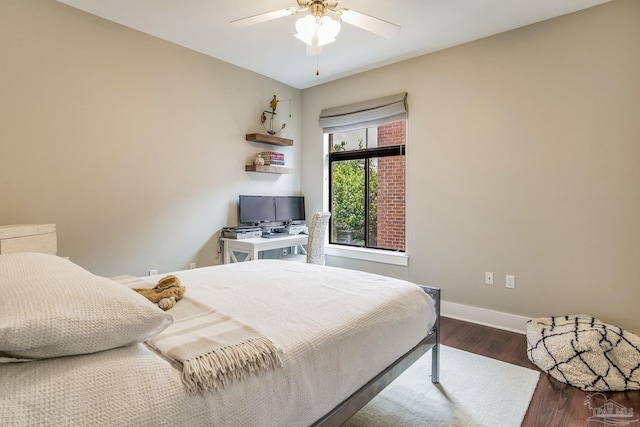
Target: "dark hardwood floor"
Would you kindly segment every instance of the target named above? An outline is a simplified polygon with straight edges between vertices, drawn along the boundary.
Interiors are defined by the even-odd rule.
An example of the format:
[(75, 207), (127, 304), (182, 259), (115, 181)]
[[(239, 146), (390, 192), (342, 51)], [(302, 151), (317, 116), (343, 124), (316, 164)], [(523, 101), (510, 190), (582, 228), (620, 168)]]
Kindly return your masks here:
[[(448, 318), (441, 317), (441, 344), (528, 368), (538, 370), (541, 374), (531, 402), (522, 424), (527, 427), (554, 426), (603, 426), (601, 422), (587, 420), (594, 414), (584, 403), (586, 398), (595, 392), (586, 392), (558, 381), (541, 371), (528, 360), (526, 352), (526, 339), (525, 335), (506, 331)], [(632, 410), (635, 416), (631, 419), (640, 419), (640, 391), (605, 393), (606, 398)], [(628, 425), (640, 427), (640, 420)]]

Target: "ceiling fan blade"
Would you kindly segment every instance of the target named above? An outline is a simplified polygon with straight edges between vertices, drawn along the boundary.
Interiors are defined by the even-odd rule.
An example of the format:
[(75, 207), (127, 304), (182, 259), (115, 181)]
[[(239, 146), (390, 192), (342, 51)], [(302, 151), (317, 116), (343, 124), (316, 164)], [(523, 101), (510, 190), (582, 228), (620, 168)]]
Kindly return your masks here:
[(299, 10), (295, 8), (286, 8), (274, 11), (273, 11), (235, 20), (230, 22), (233, 26), (240, 28), (264, 22), (278, 18), (286, 16), (292, 15), (298, 12)]
[(399, 34), (401, 27), (397, 25), (374, 17), (363, 13), (348, 9), (342, 9), (337, 11), (336, 16), (342, 21), (378, 35), (388, 38), (391, 38)]

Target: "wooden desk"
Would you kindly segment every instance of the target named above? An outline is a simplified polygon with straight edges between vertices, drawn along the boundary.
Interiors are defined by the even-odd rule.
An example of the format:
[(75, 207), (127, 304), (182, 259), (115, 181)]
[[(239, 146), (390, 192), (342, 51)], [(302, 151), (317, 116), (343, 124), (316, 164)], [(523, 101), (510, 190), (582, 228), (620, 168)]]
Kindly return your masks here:
[(226, 264), (233, 262), (239, 262), (237, 258), (236, 254), (241, 253), (246, 255), (243, 261), (248, 261), (258, 259), (258, 253), (265, 250), (278, 249), (289, 247), (296, 247), (307, 244), (308, 235), (304, 234), (290, 235), (284, 234), (283, 237), (238, 239), (222, 238), (223, 244), (223, 250), (224, 254), (223, 263)]

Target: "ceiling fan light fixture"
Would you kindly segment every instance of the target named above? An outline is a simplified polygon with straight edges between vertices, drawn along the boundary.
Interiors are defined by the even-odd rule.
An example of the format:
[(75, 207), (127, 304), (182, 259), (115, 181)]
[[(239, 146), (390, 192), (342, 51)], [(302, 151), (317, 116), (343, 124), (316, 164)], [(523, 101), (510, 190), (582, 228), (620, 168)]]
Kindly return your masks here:
[(340, 23), (326, 16), (319, 17), (317, 18), (311, 15), (304, 16), (296, 21), (296, 26), (297, 34), (294, 36), (310, 46), (322, 46), (334, 42), (336, 37), (340, 31)]

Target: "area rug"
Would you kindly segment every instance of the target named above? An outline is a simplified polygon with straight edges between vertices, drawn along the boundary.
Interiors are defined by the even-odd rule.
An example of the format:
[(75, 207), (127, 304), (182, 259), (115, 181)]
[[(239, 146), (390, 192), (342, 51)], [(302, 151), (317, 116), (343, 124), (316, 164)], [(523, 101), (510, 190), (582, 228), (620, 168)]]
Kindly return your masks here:
[(539, 378), (539, 372), (456, 349), (441, 346), (441, 361), (440, 384), (434, 384), (430, 382), (431, 362), (431, 351), (421, 358), (349, 420), (343, 427), (384, 427), (449, 426), (502, 426), (507, 427), (520, 426), (525, 415)]

